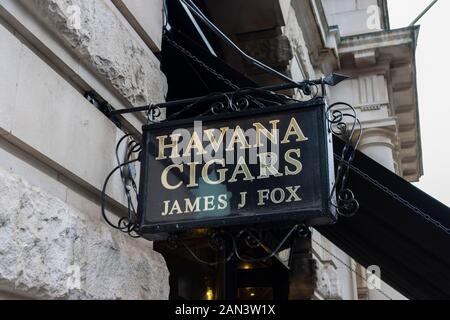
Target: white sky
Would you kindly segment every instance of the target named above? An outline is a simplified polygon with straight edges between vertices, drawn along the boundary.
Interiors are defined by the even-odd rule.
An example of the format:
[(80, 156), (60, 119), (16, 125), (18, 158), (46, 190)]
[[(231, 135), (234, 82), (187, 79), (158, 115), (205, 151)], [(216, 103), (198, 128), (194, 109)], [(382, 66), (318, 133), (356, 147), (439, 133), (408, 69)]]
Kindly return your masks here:
[[(449, 30), (450, 0), (439, 0), (435, 5), (419, 22), (421, 26), (418, 43), (416, 60), (417, 68), (420, 121), (424, 169), (424, 175), (416, 186), (450, 207), (450, 91), (450, 43), (448, 38)], [(389, 6), (391, 29), (408, 26), (432, 0), (388, 0)]]

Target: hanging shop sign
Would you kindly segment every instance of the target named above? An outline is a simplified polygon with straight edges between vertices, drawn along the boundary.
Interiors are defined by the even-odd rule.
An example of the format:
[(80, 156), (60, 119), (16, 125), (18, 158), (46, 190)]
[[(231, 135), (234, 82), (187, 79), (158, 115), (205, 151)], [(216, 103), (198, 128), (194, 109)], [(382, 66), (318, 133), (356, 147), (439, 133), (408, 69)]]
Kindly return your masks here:
[(211, 116), (203, 118), (168, 122), (148, 125), (143, 128), (143, 151), (141, 157), (140, 193), (138, 210), (140, 233), (151, 240), (175, 232), (196, 228), (213, 227), (281, 221), (304, 222), (310, 225), (330, 224), (334, 219), (329, 203), (334, 174), (332, 157), (331, 135), (328, 129), (325, 112), (326, 108), (323, 99), (316, 99), (310, 102), (300, 102), (274, 107)]

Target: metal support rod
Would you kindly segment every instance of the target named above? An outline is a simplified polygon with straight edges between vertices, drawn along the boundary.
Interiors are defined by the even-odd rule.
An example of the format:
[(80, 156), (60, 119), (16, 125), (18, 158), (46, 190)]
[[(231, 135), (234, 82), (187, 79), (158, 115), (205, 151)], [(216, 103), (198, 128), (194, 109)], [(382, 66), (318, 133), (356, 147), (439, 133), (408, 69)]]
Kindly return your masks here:
[[(131, 108), (111, 111), (109, 115), (111, 117), (124, 114), (131, 113), (147, 111), (152, 107), (166, 108), (168, 109), (179, 106), (193, 103), (199, 101), (208, 102), (206, 101), (217, 99), (217, 96), (211, 96), (208, 100), (208, 96), (198, 97), (178, 100), (152, 105)], [(296, 83), (287, 83), (257, 88), (251, 89), (244, 89), (238, 92), (244, 95), (251, 93), (255, 90), (272, 91), (278, 91), (296, 88), (302, 89), (309, 85), (321, 85), (323, 82), (323, 78), (318, 80), (308, 81)], [(225, 95), (234, 93), (232, 91), (227, 93), (222, 93)]]
[[(325, 90), (325, 85), (334, 86), (350, 77), (334, 73), (333, 73), (319, 79), (313, 80), (306, 80), (301, 82), (285, 83), (262, 87), (242, 89), (237, 91), (222, 93), (218, 93), (216, 94), (229, 95), (239, 92), (241, 95), (252, 94), (255, 90), (268, 91), (279, 91), (297, 88), (306, 91), (309, 87), (319, 85), (322, 87), (323, 93)], [(206, 102), (216, 100), (218, 95), (211, 95), (209, 96), (205, 96), (171, 101), (157, 104), (118, 110), (114, 110), (109, 113), (109, 118), (113, 118), (115, 116), (130, 113), (149, 111), (152, 108), (164, 108), (168, 109), (180, 106), (194, 103), (199, 101)]]
[(413, 20), (409, 26), (412, 26), (416, 24), (430, 9), (436, 4), (438, 0), (435, 0), (427, 6), (419, 15), (414, 21)]

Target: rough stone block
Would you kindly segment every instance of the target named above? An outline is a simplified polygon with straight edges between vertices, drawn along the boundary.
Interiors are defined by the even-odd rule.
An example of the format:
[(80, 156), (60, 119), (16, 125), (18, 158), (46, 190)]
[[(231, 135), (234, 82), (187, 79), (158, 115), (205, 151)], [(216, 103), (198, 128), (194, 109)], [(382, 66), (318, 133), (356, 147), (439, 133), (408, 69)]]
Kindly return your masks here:
[(0, 99), (0, 135), (5, 134), (10, 132), (12, 128), (12, 114), (11, 110), (13, 109), (15, 103), (17, 88), (17, 81), (19, 74), (20, 66), (20, 62), (22, 54), (22, 47), (15, 37), (6, 31), (0, 38)]
[(100, 223), (90, 220), (84, 215), (57, 198), (47, 194), (38, 188), (32, 186), (21, 178), (0, 169), (0, 289), (37, 298), (66, 299), (167, 299), (169, 290), (168, 281), (168, 273), (163, 258), (153, 250), (151, 242), (143, 240), (135, 240)]
[(121, 96), (128, 100), (133, 105), (144, 105), (164, 101), (167, 90), (167, 85), (164, 75), (160, 70), (158, 61), (149, 48), (137, 39), (137, 35), (130, 31), (131, 27), (125, 25), (119, 17), (120, 13), (115, 7), (103, 0), (90, 1), (78, 0), (39, 0), (33, 1), (21, 0), (24, 5), (37, 14), (46, 25), (89, 66), (105, 81), (111, 84)]

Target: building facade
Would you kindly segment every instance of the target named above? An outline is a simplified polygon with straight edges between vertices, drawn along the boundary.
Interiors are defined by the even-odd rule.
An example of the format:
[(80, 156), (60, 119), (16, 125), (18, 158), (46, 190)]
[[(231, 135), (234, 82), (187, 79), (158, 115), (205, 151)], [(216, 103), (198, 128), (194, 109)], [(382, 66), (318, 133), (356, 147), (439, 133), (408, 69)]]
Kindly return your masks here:
[[(161, 70), (164, 17), (163, 0), (0, 0), (0, 298), (71, 299), (167, 299), (169, 295), (169, 269), (163, 256), (154, 250), (150, 241), (132, 238), (106, 226), (100, 214), (101, 192), (105, 178), (116, 165), (115, 147), (125, 132), (138, 134), (147, 120), (145, 114), (131, 114), (121, 117), (119, 127), (105, 116), (98, 104), (106, 101), (117, 110), (165, 101), (169, 86), (166, 76)], [(297, 81), (317, 78), (332, 72), (340, 72), (352, 78), (326, 92), (329, 103), (344, 101), (355, 106), (364, 133), (358, 149), (408, 181), (417, 181), (423, 173), (422, 166), (415, 66), (415, 50), (419, 27), (390, 30), (387, 3), (383, 0), (230, 0), (212, 1), (197, 1), (213, 22), (247, 53)], [(311, 243), (310, 278), (307, 273), (291, 284), (292, 298), (311, 299), (368, 299), (403, 298), (383, 283), (381, 290), (369, 290), (365, 270), (317, 232), (313, 232)], [(210, 49), (231, 66), (260, 85), (277, 84), (276, 78), (249, 65), (221, 42)], [(108, 212), (113, 218), (125, 213), (127, 202), (120, 177), (114, 177), (107, 190)], [(288, 92), (300, 100), (305, 98), (299, 91)], [(201, 29), (194, 17), (189, 17), (194, 27)], [(94, 103), (86, 98), (96, 96)], [(205, 44), (211, 36), (205, 35)]]

